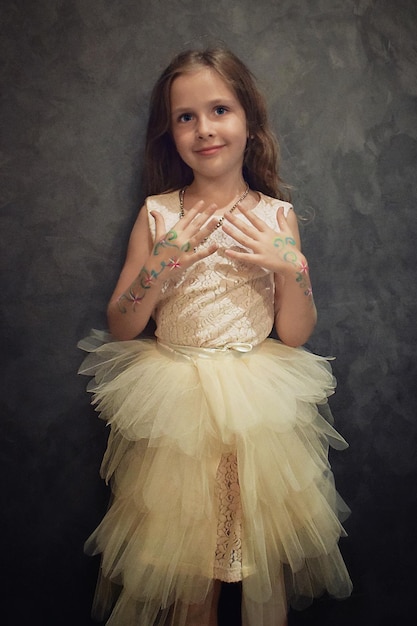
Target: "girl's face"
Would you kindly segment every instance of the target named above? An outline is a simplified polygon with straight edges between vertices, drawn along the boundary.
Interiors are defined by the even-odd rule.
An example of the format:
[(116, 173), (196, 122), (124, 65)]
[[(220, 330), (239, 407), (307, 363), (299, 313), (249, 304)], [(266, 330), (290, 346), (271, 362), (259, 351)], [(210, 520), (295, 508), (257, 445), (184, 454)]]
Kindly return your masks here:
[(216, 71), (209, 68), (202, 68), (195, 71), (178, 76), (172, 83), (170, 96), (171, 112), (171, 129), (176, 148), (183, 161), (193, 170), (195, 176), (210, 178), (231, 174), (241, 176), (245, 149), (248, 135), (246, 115), (234, 93)]

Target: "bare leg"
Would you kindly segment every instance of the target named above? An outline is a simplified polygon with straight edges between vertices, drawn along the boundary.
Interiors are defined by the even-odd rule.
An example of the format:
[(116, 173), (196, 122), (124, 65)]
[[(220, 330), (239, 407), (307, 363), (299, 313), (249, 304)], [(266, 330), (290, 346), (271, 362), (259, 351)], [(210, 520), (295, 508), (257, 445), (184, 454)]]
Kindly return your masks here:
[(221, 588), (221, 582), (215, 579), (214, 583), (212, 600), (211, 605), (210, 617), (209, 626), (218, 626), (218, 607)]
[[(204, 603), (189, 605), (187, 608), (183, 605), (182, 609), (186, 611), (186, 621), (179, 622), (185, 626), (218, 626), (218, 606), (221, 588), (221, 582), (215, 579), (212, 591), (207, 597)], [(281, 626), (288, 626), (287, 617), (284, 622), (282, 622)], [(171, 626), (175, 626), (176, 622), (174, 621)]]
[(218, 626), (218, 619), (217, 614), (221, 585), (220, 581), (215, 580), (214, 582), (212, 591), (207, 597), (204, 603), (191, 605), (187, 607), (187, 614), (185, 626)]

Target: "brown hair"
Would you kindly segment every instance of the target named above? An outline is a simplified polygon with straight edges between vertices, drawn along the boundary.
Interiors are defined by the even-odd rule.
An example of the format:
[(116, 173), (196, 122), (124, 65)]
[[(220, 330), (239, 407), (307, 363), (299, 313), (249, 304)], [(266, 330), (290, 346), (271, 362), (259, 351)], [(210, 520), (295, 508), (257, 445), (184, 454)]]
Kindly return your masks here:
[(162, 73), (155, 85), (151, 97), (150, 108), (145, 147), (144, 180), (146, 196), (180, 188), (192, 182), (193, 178), (192, 170), (183, 161), (177, 152), (171, 133), (170, 89), (173, 82), (181, 74), (205, 67), (215, 70), (233, 90), (245, 112), (247, 121), (249, 137), (243, 164), (243, 176), (251, 188), (282, 200), (289, 199), (289, 187), (279, 178), (279, 148), (278, 143), (268, 124), (265, 100), (256, 85), (254, 77), (248, 68), (229, 50), (221, 48), (215, 48), (202, 51), (191, 50), (180, 53)]

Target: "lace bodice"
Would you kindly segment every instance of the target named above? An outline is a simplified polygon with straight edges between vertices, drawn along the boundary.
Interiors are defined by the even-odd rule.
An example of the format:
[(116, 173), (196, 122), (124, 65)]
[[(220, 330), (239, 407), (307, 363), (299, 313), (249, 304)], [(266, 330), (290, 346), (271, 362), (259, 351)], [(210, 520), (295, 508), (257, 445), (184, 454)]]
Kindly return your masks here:
[[(221, 347), (229, 343), (240, 342), (258, 344), (268, 336), (272, 328), (274, 319), (274, 281), (272, 272), (254, 265), (229, 259), (225, 254), (225, 248), (242, 248), (220, 228), (211, 234), (210, 241), (216, 241), (219, 248), (214, 254), (196, 263), (174, 280), (166, 281), (154, 313), (156, 324), (156, 336), (163, 341), (175, 344), (202, 347)], [(147, 198), (146, 203), (152, 235), (155, 237), (155, 226), (150, 211), (159, 211), (164, 217), (167, 230), (173, 227), (179, 218), (179, 195), (177, 191)], [(292, 205), (260, 194), (260, 201), (252, 211), (277, 231), (276, 211), (279, 207), (284, 206), (286, 216)]]

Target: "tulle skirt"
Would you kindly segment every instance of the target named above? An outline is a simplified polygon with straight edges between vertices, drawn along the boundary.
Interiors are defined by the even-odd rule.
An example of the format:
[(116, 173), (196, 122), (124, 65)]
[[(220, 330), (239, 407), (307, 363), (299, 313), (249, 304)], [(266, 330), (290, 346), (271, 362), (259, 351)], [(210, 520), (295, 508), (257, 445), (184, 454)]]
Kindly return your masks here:
[[(328, 445), (341, 449), (348, 445), (332, 426), (327, 400), (335, 385), (328, 361), (301, 348), (290, 348), (270, 338), (254, 348), (238, 343), (217, 351), (164, 345), (152, 339), (117, 342), (97, 331), (78, 345), (89, 353), (79, 371), (94, 377), (87, 389), (93, 393), (93, 403), (111, 429), (101, 469), (103, 478), (111, 483), (112, 498), (107, 514), (86, 543), (86, 552), (103, 556), (94, 605), (94, 615), (101, 620), (109, 613), (108, 626), (184, 625), (188, 606), (202, 603), (211, 594), (214, 578), (242, 581), (242, 619), (245, 626), (282, 626), (289, 602), (300, 609), (325, 591), (339, 599), (351, 593), (351, 582), (338, 547), (338, 539), (345, 534), (341, 522), (348, 509), (336, 492), (328, 458)], [(235, 465), (236, 477), (229, 471)]]

